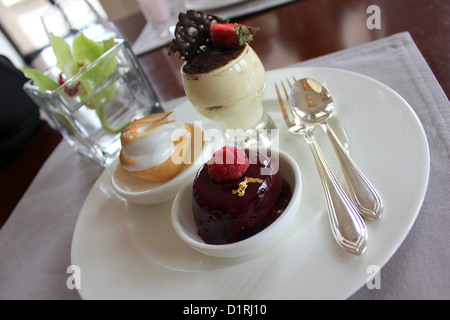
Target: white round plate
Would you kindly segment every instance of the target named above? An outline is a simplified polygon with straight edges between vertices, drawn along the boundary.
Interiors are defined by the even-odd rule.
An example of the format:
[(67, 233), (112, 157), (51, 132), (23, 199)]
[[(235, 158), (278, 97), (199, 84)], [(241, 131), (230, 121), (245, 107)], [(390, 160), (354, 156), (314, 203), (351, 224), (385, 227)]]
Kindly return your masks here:
[[(131, 204), (115, 192), (110, 181), (111, 169), (106, 169), (92, 188), (81, 210), (74, 232), (71, 255), (72, 264), (80, 266), (82, 276), (80, 294), (85, 299), (198, 299), (345, 299), (365, 284), (371, 275), (373, 265), (381, 268), (395, 252), (406, 237), (416, 218), (424, 198), (428, 182), (430, 163), (428, 144), (422, 125), (409, 105), (397, 94), (382, 83), (361, 75), (343, 70), (324, 68), (289, 68), (267, 72), (267, 88), (264, 105), (280, 129), (279, 147), (296, 159), (302, 172), (303, 190), (301, 206), (291, 225), (278, 241), (262, 252), (244, 258), (224, 259), (209, 257), (191, 248), (180, 239), (173, 229), (170, 215), (173, 200), (150, 206)], [(381, 220), (367, 223), (369, 233), (368, 248), (362, 256), (355, 256), (341, 249), (332, 236), (326, 211), (322, 189), (312, 156), (303, 138), (289, 134), (284, 126), (273, 84), (292, 76), (313, 78), (324, 83), (333, 95), (336, 105), (335, 124), (345, 128), (352, 157), (381, 195), (384, 203), (384, 215)], [(202, 119), (188, 102), (175, 109), (175, 114), (190, 122)], [(330, 162), (336, 161), (323, 132), (316, 130), (318, 140)]]

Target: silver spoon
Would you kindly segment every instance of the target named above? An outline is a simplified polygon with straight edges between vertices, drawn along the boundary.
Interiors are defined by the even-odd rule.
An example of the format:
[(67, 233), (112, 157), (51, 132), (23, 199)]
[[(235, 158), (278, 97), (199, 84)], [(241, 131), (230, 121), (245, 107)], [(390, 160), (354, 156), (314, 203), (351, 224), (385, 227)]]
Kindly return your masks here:
[[(367, 247), (368, 233), (366, 225), (362, 217), (354, 204), (345, 192), (335, 177), (321, 151), (319, 146), (312, 133), (313, 126), (304, 124), (296, 114), (294, 114), (289, 101), (284, 102), (282, 95), (277, 85), (275, 84), (277, 94), (280, 107), (289, 132), (298, 135), (303, 135), (311, 151), (318, 170), (319, 175), (325, 195), (325, 199), (328, 211), (328, 215), (332, 232), (338, 244), (349, 252), (359, 255), (363, 254)], [(288, 91), (282, 81), (281, 83), (284, 94), (288, 100)]]
[(349, 191), (352, 200), (362, 216), (371, 220), (379, 219), (382, 214), (382, 202), (380, 197), (376, 190), (358, 168), (345, 149), (330, 126), (328, 125), (327, 120), (330, 117), (334, 107), (334, 103), (330, 93), (322, 84), (312, 79), (301, 79), (295, 82), (290, 93), (289, 98), (293, 111), (298, 115), (303, 122), (310, 124), (319, 124), (326, 133), (331, 143), (336, 154), (343, 172)]

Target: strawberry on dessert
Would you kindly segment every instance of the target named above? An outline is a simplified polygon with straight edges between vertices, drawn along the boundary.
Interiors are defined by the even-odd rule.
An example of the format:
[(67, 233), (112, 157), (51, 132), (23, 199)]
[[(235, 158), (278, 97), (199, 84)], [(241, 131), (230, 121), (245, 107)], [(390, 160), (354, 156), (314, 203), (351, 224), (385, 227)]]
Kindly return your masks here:
[[(222, 244), (231, 243), (242, 240), (254, 235), (268, 226), (282, 213), (289, 203), (291, 196), (291, 189), (280, 173), (273, 168), (270, 159), (261, 153), (251, 150), (243, 150), (230, 146), (226, 146), (215, 153), (212, 158), (200, 168), (194, 180), (193, 189), (193, 202), (192, 206), (195, 221), (199, 235), (205, 243), (214, 244)], [(261, 174), (268, 171), (271, 174)], [(265, 167), (267, 171), (260, 170)]]
[(243, 24), (221, 23), (217, 23), (210, 26), (210, 37), (215, 47), (223, 49), (230, 49), (238, 47), (244, 45), (244, 43), (250, 42), (253, 38), (254, 34), (260, 29), (247, 26)]

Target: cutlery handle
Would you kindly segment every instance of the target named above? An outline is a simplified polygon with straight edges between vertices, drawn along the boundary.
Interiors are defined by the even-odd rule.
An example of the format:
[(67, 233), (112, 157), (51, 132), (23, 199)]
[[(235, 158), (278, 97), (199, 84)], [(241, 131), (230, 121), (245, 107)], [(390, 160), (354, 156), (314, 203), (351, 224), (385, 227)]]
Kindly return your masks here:
[(368, 235), (365, 223), (354, 204), (347, 196), (330, 169), (315, 139), (312, 135), (310, 131), (306, 131), (304, 136), (311, 150), (320, 176), (325, 195), (331, 227), (335, 238), (340, 245), (345, 249), (355, 254), (361, 255), (365, 250), (367, 245), (367, 239)]
[(326, 133), (332, 145), (338, 159), (346, 181), (349, 190), (350, 198), (352, 199), (362, 216), (370, 220), (375, 220), (380, 218), (382, 214), (382, 203), (381, 198), (375, 189), (359, 169), (349, 155), (330, 126), (325, 122), (320, 125)]

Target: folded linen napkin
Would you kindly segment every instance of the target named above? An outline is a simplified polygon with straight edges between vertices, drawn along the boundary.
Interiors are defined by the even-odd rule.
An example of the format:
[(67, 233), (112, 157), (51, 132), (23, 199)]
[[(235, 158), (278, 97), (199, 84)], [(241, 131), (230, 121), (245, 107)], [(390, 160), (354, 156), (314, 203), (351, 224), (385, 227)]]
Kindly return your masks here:
[[(408, 236), (395, 254), (381, 270), (381, 289), (369, 289), (365, 286), (352, 295), (349, 299), (450, 299), (450, 275), (448, 271), (450, 221), (448, 217), (450, 181), (448, 170), (450, 166), (450, 104), (436, 79), (408, 33), (401, 33), (383, 39), (300, 63), (294, 66), (321, 66), (341, 68), (361, 73), (381, 81), (399, 93), (414, 109), (425, 128), (428, 138), (431, 155), (431, 170), (428, 190), (420, 213)], [(68, 290), (66, 283), (69, 275), (66, 270), (70, 263), (70, 251), (73, 231), (83, 203), (102, 168), (76, 155), (64, 140), (46, 162), (0, 232), (0, 299), (79, 299), (76, 290)], [(182, 97), (167, 104), (166, 109), (174, 108), (186, 99)]]

